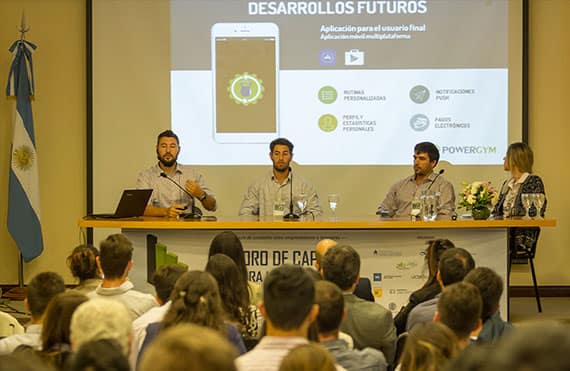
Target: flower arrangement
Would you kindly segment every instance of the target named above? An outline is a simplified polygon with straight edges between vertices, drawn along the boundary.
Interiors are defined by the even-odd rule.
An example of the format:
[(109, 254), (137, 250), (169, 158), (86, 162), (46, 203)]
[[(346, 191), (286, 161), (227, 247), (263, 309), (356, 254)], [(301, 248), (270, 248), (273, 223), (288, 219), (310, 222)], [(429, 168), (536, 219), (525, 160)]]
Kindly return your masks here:
[(461, 198), (459, 205), (467, 210), (488, 209), (492, 206), (494, 206), (498, 200), (499, 194), (492, 186), (490, 182), (475, 181), (470, 184), (462, 181), (463, 190), (460, 194)]

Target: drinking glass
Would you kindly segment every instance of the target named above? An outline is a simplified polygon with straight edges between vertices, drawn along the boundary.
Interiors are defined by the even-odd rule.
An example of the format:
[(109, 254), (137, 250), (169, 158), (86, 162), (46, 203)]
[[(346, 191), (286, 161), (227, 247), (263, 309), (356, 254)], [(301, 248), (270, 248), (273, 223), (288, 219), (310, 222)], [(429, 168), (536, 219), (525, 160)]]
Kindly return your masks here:
[(419, 198), (415, 197), (414, 198), (411, 203), (411, 213), (410, 211), (412, 221), (416, 221), (418, 216), (420, 215), (422, 208), (422, 203)]
[(339, 199), (339, 195), (337, 194), (329, 194), (328, 196), (328, 200), (329, 208), (331, 209), (333, 218), (334, 220), (336, 217), (336, 209), (340, 200)]
[(525, 209), (525, 215), (522, 219), (528, 220), (531, 219), (529, 215), (529, 211), (533, 203), (532, 196), (533, 195), (528, 193), (524, 193), (522, 194), (521, 195), (521, 199), (523, 206)]
[(537, 210), (537, 213), (535, 218), (540, 220), (544, 219), (541, 214), (542, 208), (545, 202), (545, 195), (542, 193), (536, 193), (534, 194), (533, 195), (533, 203)]
[(306, 213), (307, 202), (307, 198), (306, 194), (302, 193), (301, 193), (297, 195), (296, 200), (297, 207), (298, 207), (300, 211), (300, 215), (304, 215), (305, 211)]
[(436, 200), (437, 202), (436, 196), (432, 193), (428, 193), (421, 196), (423, 213), (422, 211), (423, 221), (434, 221), (437, 216), (437, 207)]

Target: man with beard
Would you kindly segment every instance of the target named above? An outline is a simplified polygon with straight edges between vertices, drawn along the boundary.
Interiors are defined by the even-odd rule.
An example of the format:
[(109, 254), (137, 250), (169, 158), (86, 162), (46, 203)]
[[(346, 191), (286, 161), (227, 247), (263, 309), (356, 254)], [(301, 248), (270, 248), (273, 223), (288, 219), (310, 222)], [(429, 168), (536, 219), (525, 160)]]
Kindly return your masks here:
[[(304, 194), (307, 202), (305, 213), (315, 216), (322, 214), (322, 212), (317, 193), (313, 185), (303, 178), (296, 171), (293, 176), (290, 165), (293, 155), (293, 144), (288, 140), (284, 138), (279, 138), (274, 140), (270, 144), (270, 151), (269, 156), (273, 164), (273, 169), (268, 172), (249, 187), (245, 194), (239, 211), (239, 215), (279, 216), (290, 212), (290, 196), (292, 193), (294, 201), (300, 194)], [(294, 213), (299, 214), (298, 206), (294, 204)]]
[(147, 216), (159, 216), (176, 217), (192, 205), (192, 201), (188, 195), (171, 181), (162, 175), (163, 173), (181, 186), (185, 187), (186, 191), (192, 195), (196, 201), (200, 201), (206, 210), (215, 211), (216, 207), (216, 200), (214, 195), (205, 184), (203, 176), (188, 166), (176, 163), (180, 149), (178, 136), (172, 130), (166, 130), (158, 135), (156, 149), (158, 163), (140, 173), (137, 180), (137, 189), (153, 189), (153, 193), (144, 213)]
[(411, 214), (411, 203), (414, 198), (420, 198), (423, 192), (428, 191), (435, 193), (439, 193), (439, 201), (437, 207), (437, 213), (438, 217), (449, 217), (455, 209), (455, 192), (452, 184), (436, 173), (432, 170), (437, 166), (440, 156), (439, 151), (433, 143), (429, 142), (420, 142), (414, 148), (414, 162), (413, 164), (414, 174), (399, 181), (392, 186), (378, 209), (379, 213), (392, 217), (401, 218), (409, 218)]

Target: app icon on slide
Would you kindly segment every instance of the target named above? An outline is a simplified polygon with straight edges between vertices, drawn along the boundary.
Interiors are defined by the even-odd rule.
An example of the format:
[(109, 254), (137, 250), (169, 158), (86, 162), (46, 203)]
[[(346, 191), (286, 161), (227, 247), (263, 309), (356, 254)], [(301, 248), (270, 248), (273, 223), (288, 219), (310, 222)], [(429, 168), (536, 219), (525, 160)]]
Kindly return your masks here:
[(415, 131), (422, 131), (426, 130), (429, 126), (429, 119), (426, 115), (422, 114), (415, 114), (410, 120), (410, 124), (411, 128)]
[(330, 132), (334, 131), (337, 127), (338, 125), (338, 121), (336, 117), (334, 115), (330, 114), (327, 114), (323, 115), (319, 118), (318, 123), (320, 129), (325, 132)]
[(263, 93), (264, 89), (262, 80), (258, 78), (255, 74), (250, 74), (245, 72), (242, 74), (236, 74), (233, 79), (229, 81), (227, 89), (229, 93), (229, 97), (237, 104), (241, 104), (247, 106), (250, 104), (254, 104), (263, 97)]
[(331, 104), (335, 102), (337, 98), (338, 94), (335, 88), (331, 86), (324, 86), (319, 90), (318, 94), (318, 98), (322, 103), (327, 104)]
[(429, 98), (430, 94), (428, 88), (422, 85), (415, 85), (410, 91), (409, 95), (411, 100), (416, 103), (419, 104), (425, 103)]
[(332, 66), (336, 65), (336, 50), (330, 49), (319, 50), (319, 61), (320, 65), (325, 66)]
[(364, 65), (365, 58), (365, 54), (364, 51), (361, 51), (357, 49), (351, 49), (353, 50), (346, 51), (345, 54), (345, 65)]

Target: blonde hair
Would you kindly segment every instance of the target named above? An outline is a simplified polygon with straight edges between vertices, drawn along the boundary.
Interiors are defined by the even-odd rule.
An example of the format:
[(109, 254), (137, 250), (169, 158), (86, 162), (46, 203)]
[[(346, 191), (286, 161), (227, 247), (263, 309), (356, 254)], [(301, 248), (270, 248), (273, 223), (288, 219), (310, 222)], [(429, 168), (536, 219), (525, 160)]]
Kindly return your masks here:
[(218, 332), (203, 326), (188, 323), (184, 323), (168, 328), (161, 332), (142, 355), (140, 366), (140, 371), (201, 370), (235, 371), (234, 359), (238, 356), (235, 348)]
[(315, 343), (310, 343), (297, 346), (290, 351), (283, 359), (279, 368), (279, 371), (336, 371), (335, 361), (333, 357), (326, 348), (319, 344)]
[(448, 360), (456, 356), (459, 352), (459, 347), (457, 338), (453, 332), (443, 324), (432, 322), (427, 322), (418, 324), (412, 328), (407, 338), (401, 358), (401, 371), (438, 371), (443, 369)]
[(532, 173), (532, 169), (534, 160), (533, 150), (525, 143), (520, 142), (516, 142), (509, 145), (506, 156), (507, 162), (510, 169), (517, 168), (520, 172), (525, 173)]

